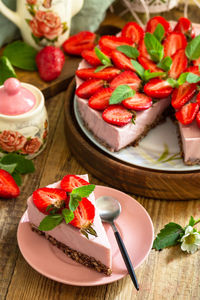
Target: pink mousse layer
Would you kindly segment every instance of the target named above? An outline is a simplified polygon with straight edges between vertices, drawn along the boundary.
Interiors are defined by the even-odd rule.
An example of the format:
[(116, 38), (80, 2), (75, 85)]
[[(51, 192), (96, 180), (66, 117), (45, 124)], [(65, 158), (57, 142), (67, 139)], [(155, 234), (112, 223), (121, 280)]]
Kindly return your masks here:
[[(96, 208), (93, 226), (98, 236), (96, 237), (89, 235), (89, 239), (82, 235), (78, 229), (69, 224), (64, 223), (64, 221), (59, 225), (50, 231), (45, 231), (46, 235), (50, 235), (60, 242), (70, 247), (71, 248), (89, 256), (91, 256), (100, 261), (106, 266), (111, 268), (112, 263), (111, 258), (111, 248), (105, 231), (98, 213)], [(43, 218), (46, 216), (37, 209), (33, 202), (32, 196), (30, 196), (27, 201), (28, 207), (28, 216), (30, 223), (31, 223), (38, 227)], [(60, 188), (60, 181), (55, 183), (47, 186), (53, 188)], [(93, 192), (88, 198), (95, 206), (95, 200)], [(88, 181), (88, 175), (81, 175), (80, 177)]]

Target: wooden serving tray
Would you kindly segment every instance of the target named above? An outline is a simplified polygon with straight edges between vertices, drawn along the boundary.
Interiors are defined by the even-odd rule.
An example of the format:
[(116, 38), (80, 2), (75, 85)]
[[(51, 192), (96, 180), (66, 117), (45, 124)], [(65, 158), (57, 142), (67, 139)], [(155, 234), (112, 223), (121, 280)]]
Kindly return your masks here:
[(73, 79), (67, 90), (65, 98), (65, 128), (68, 144), (73, 154), (80, 163), (90, 172), (105, 183), (118, 189), (129, 193), (155, 199), (176, 200), (189, 200), (200, 199), (200, 171), (180, 172), (160, 171), (134, 166), (114, 158), (97, 147), (87, 138), (80, 128), (75, 118), (73, 108), (73, 103), (75, 87), (75, 80)]

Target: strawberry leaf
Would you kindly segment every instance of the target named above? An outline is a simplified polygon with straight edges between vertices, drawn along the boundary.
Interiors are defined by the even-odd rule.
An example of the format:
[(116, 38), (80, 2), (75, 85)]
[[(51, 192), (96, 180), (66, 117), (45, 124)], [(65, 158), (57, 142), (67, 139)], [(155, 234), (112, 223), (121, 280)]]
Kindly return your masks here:
[(157, 66), (165, 71), (169, 71), (171, 67), (172, 63), (172, 58), (168, 56), (167, 56), (161, 60), (157, 65)]
[(160, 43), (164, 37), (165, 31), (164, 27), (160, 24), (159, 23), (156, 27), (155, 32), (154, 30), (153, 34), (157, 39)]
[(130, 86), (126, 85), (119, 85), (113, 92), (109, 100), (109, 104), (111, 105), (112, 104), (117, 104), (122, 102), (123, 100), (134, 96), (135, 92), (136, 91), (132, 90)]
[(74, 194), (70, 193), (70, 196), (69, 207), (71, 211), (75, 211), (79, 204), (79, 203), (82, 199), (78, 194)]
[(156, 62), (160, 62), (162, 59), (164, 55), (164, 48), (163, 46), (157, 39), (154, 35), (148, 32), (145, 35), (144, 39), (145, 45), (149, 54), (150, 54), (152, 60)]
[(22, 183), (22, 181), (20, 173), (19, 173), (16, 171), (15, 170), (12, 174), (12, 176), (14, 179), (17, 185), (20, 186)]
[(49, 231), (56, 227), (57, 226), (62, 222), (63, 218), (63, 216), (59, 214), (55, 214), (57, 215), (49, 215), (47, 216), (41, 221), (39, 226), (38, 229), (42, 231)]
[(11, 175), (13, 173), (17, 165), (16, 163), (12, 164), (2, 164), (0, 161), (0, 169), (2, 169), (10, 173)]
[(73, 189), (73, 191), (71, 193), (72, 195), (75, 194), (81, 197), (81, 198), (86, 197), (87, 197), (94, 191), (95, 187), (95, 185), (91, 184), (87, 185), (86, 185)]
[(0, 85), (3, 85), (5, 81), (6, 80), (11, 77), (15, 77), (15, 78), (17, 77), (15, 72), (8, 58), (4, 56), (3, 55), (0, 59)]
[(194, 216), (191, 216), (189, 222), (189, 224), (188, 225), (193, 227), (194, 226), (196, 222), (194, 218), (192, 217)]
[(66, 223), (67, 224), (71, 222), (74, 218), (74, 216), (73, 212), (69, 209), (66, 209), (66, 208), (62, 210), (62, 214)]
[(1, 163), (4, 164), (17, 164), (16, 169), (16, 171), (20, 173), (21, 174), (31, 173), (35, 171), (34, 165), (32, 161), (27, 159), (24, 157), (20, 155), (14, 153), (10, 153), (5, 155), (4, 155), (2, 159), (1, 158)]
[(153, 249), (160, 250), (161, 250), (164, 248), (171, 246), (176, 245), (179, 243), (179, 239), (181, 234), (184, 233), (184, 229), (178, 224), (171, 222), (170, 222), (162, 229), (161, 230), (154, 241), (153, 245)]
[(119, 47), (118, 45), (117, 50), (121, 52), (127, 56), (131, 58), (136, 59), (139, 55), (139, 51), (134, 47), (127, 45), (122, 45), (120, 46)]
[(200, 56), (200, 35), (197, 36), (188, 43), (186, 49), (185, 48), (185, 53), (189, 60), (195, 60), (199, 58)]

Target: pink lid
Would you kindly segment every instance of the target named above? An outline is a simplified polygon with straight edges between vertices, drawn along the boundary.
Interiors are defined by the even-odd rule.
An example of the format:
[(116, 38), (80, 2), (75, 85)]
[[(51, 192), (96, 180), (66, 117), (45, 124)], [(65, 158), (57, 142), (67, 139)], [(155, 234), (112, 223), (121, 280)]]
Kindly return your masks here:
[(4, 86), (0, 89), (0, 114), (9, 115), (13, 116), (23, 114), (29, 111), (34, 107), (36, 103), (36, 99), (32, 92), (26, 88), (22, 87), (20, 81), (15, 78), (9, 78), (4, 82)]

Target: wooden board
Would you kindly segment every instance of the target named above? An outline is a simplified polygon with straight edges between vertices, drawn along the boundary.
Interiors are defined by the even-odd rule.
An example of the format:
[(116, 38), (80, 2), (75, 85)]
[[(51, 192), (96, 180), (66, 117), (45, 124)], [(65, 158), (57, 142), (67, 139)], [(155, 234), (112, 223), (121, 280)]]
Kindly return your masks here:
[(79, 127), (75, 118), (73, 110), (73, 103), (75, 84), (74, 79), (70, 84), (66, 93), (65, 100), (65, 127), (68, 144), (73, 154), (80, 163), (92, 174), (106, 183), (121, 190), (138, 195), (156, 199), (179, 200), (200, 199), (200, 190), (199, 186), (200, 178), (200, 171), (186, 172), (163, 172), (139, 167), (126, 163), (114, 158), (101, 150), (90, 141), (84, 134)]

